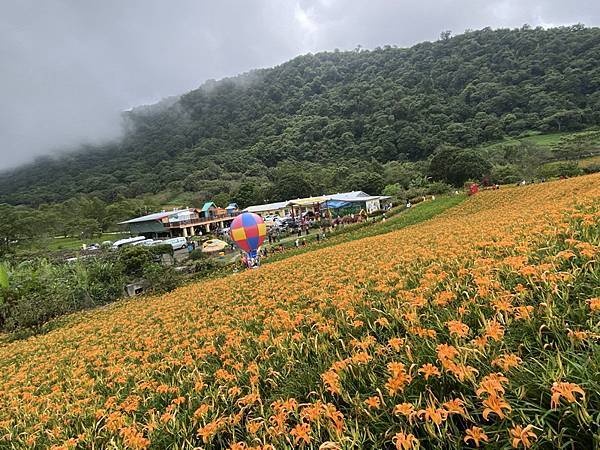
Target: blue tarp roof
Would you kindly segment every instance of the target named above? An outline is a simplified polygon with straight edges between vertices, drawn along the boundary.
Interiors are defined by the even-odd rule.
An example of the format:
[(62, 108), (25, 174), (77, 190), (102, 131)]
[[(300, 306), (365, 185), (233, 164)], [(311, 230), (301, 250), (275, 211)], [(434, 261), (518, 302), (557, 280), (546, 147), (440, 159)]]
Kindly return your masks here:
[(351, 202), (344, 201), (340, 200), (329, 200), (325, 202), (324, 203), (326, 208), (337, 209), (345, 207), (351, 206)]
[(231, 203), (225, 208), (226, 210), (233, 209), (237, 209), (238, 207), (237, 203)]

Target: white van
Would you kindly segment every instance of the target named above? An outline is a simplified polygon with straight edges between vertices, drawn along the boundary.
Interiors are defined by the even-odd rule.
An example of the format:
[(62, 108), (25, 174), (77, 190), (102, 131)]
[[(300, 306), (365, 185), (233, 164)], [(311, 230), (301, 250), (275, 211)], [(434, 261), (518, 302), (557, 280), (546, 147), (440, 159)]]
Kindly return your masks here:
[(122, 239), (116, 241), (112, 244), (111, 249), (116, 250), (129, 245), (146, 240), (147, 239), (143, 236), (139, 236), (135, 237)]
[(132, 244), (130, 245), (135, 246), (150, 246), (155, 241), (152, 239), (144, 239), (146, 240), (139, 241)]
[(183, 249), (187, 247), (187, 241), (185, 237), (178, 237), (174, 238), (168, 239), (162, 242), (162, 244), (170, 244), (173, 248), (174, 250)]

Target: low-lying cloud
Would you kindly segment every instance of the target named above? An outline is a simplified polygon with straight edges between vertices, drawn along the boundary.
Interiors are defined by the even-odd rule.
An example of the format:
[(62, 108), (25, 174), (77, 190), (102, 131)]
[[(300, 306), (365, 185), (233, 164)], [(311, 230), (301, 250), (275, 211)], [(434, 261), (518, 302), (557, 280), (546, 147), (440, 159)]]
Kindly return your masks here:
[(12, 167), (40, 155), (68, 150), (81, 143), (99, 143), (120, 136), (120, 111), (193, 89), (207, 79), (231, 76), (255, 68), (273, 66), (302, 53), (335, 49), (351, 49), (359, 45), (370, 48), (387, 44), (407, 46), (423, 40), (435, 40), (442, 30), (462, 31), (484, 27), (516, 27), (525, 23), (548, 26), (577, 23), (596, 26), (600, 21), (600, 5), (590, 0), (577, 0), (567, 3), (557, 1), (477, 0), (424, 0), (419, 2), (378, 0), (312, 0), (284, 1), (272, 0), (203, 2), (193, 0), (169, 1), (147, 0), (85, 2), (73, 0), (20, 1), (2, 3), (0, 12), (0, 169)]

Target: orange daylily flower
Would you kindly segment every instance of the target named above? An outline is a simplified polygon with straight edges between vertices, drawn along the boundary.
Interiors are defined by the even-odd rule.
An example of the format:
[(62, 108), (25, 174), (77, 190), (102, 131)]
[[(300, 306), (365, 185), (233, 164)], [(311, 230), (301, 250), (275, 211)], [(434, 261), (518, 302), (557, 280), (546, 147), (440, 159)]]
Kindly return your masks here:
[(459, 337), (466, 337), (469, 333), (470, 329), (467, 325), (458, 320), (452, 320), (447, 322), (446, 321), (446, 325), (449, 330), (450, 334)]
[(418, 373), (422, 373), (426, 381), (429, 377), (434, 376), (439, 377), (440, 373), (439, 369), (435, 366), (429, 363), (422, 365), (418, 370)]
[(600, 297), (594, 297), (596, 298), (591, 298), (587, 300), (588, 303), (592, 312), (596, 312), (600, 311)]
[(393, 441), (395, 445), (396, 450), (408, 450), (417, 449), (419, 446), (419, 442), (413, 434), (408, 434), (404, 432), (400, 432), (395, 434)]
[(414, 405), (410, 403), (402, 403), (395, 406), (393, 412), (397, 415), (402, 415), (410, 419), (416, 414), (416, 412), (414, 408)]
[(516, 367), (520, 365), (522, 361), (522, 359), (516, 355), (512, 354), (505, 354), (500, 356), (492, 361), (492, 365), (498, 366), (503, 370), (507, 372), (512, 368)]
[(436, 408), (433, 404), (429, 404), (426, 408), (418, 411), (417, 416), (423, 420), (428, 421), (426, 422), (431, 422), (438, 426), (447, 419), (448, 415), (448, 411), (442, 408)]
[(466, 435), (463, 442), (468, 443), (473, 440), (475, 447), (479, 448), (481, 442), (488, 442), (489, 438), (481, 427), (474, 426), (466, 430)]
[(532, 430), (533, 426), (528, 424), (525, 428), (520, 425), (517, 425), (509, 430), (509, 434), (512, 439), (511, 444), (513, 448), (517, 448), (521, 445), (525, 448), (529, 448), (534, 443), (531, 441), (536, 440), (537, 436)]
[(501, 324), (494, 320), (492, 320), (486, 325), (485, 336), (495, 341), (500, 341), (504, 335), (504, 328)]
[(388, 344), (394, 351), (399, 352), (404, 344), (405, 340), (401, 338), (393, 338), (389, 339)]
[(465, 413), (464, 405), (464, 401), (460, 399), (456, 398), (454, 399), (453, 399), (443, 403), (442, 405), (447, 412), (451, 414), (457, 414), (464, 415)]
[(447, 344), (441, 344), (437, 346), (437, 351), (438, 359), (440, 359), (440, 361), (449, 360), (453, 360), (459, 354), (458, 350), (454, 347)]
[(380, 398), (377, 396), (372, 396), (365, 400), (365, 404), (371, 409), (379, 409), (380, 405), (381, 405)]
[(406, 371), (404, 364), (397, 362), (393, 362), (388, 364), (388, 370), (391, 374), (391, 376), (388, 380), (385, 385), (390, 395), (394, 395), (398, 392), (402, 392), (408, 383), (412, 382), (412, 376), (408, 373)]
[(485, 392), (489, 395), (503, 395), (505, 392), (503, 385), (509, 381), (505, 376), (500, 373), (493, 373), (484, 377), (480, 382), (479, 387), (476, 391), (476, 396), (481, 397)]
[(499, 416), (500, 419), (504, 419), (506, 417), (503, 410), (510, 412), (512, 409), (506, 400), (502, 398), (495, 395), (491, 395), (488, 399), (483, 400), (484, 409), (482, 415), (485, 420), (488, 420), (489, 414), (494, 413)]
[(294, 441), (296, 445), (300, 444), (304, 445), (305, 444), (310, 444), (311, 438), (310, 434), (311, 430), (309, 423), (300, 423), (295, 426), (290, 432), (291, 435), (294, 436)]
[(330, 370), (322, 374), (322, 378), (326, 386), (327, 390), (333, 394), (341, 394), (341, 386), (339, 376), (336, 372)]
[(578, 403), (576, 396), (576, 393), (580, 395), (583, 400), (585, 397), (585, 393), (582, 388), (578, 385), (574, 383), (566, 382), (554, 382), (551, 389), (552, 394), (551, 399), (551, 408), (555, 409), (559, 406), (561, 397), (565, 399), (568, 403)]

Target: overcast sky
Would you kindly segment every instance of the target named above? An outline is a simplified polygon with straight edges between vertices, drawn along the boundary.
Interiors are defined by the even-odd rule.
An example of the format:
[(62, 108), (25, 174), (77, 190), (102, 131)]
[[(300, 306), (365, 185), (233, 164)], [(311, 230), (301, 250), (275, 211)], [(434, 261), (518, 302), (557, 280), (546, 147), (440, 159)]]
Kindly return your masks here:
[(390, 0), (212, 0), (99, 0), (0, 0), (0, 169), (30, 161), (35, 156), (67, 149), (83, 142), (96, 143), (119, 136), (119, 111), (142, 104), (153, 103), (164, 97), (183, 93), (198, 86), (205, 80), (230, 76), (253, 69), (276, 65), (303, 53), (335, 49), (351, 49), (359, 45), (369, 48), (386, 45), (408, 46), (424, 40), (436, 40), (442, 30), (452, 30), (454, 34), (484, 27), (517, 27), (524, 24), (549, 26), (578, 23), (594, 26), (600, 25), (600, 1), (596, 0)]

